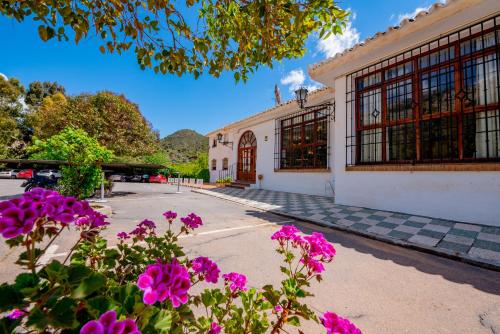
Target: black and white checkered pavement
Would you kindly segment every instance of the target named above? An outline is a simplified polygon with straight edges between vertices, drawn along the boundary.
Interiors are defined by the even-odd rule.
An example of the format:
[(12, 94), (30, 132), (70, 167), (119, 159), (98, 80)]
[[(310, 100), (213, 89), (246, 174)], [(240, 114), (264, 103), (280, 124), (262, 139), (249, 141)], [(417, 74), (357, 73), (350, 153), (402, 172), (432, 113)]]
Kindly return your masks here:
[(500, 227), (493, 227), (476, 224), (469, 224), (453, 221), (400, 213), (334, 204), (333, 199), (328, 197), (273, 191), (252, 189), (219, 188), (210, 190), (196, 190), (196, 192), (214, 196), (244, 204), (264, 210), (289, 215), (297, 218), (347, 230), (379, 239), (424, 249), (449, 256), (458, 257), (470, 262), (476, 262), (500, 269)]

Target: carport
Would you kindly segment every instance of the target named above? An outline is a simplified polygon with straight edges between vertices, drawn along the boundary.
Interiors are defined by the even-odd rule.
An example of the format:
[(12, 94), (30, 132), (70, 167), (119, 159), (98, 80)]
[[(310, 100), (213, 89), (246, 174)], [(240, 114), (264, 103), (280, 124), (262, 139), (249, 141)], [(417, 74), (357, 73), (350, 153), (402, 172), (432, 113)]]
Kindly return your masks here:
[[(127, 175), (138, 174), (150, 174), (157, 173), (159, 170), (167, 168), (167, 166), (156, 164), (126, 163), (102, 163), (102, 168), (107, 175), (118, 173), (122, 173)], [(38, 170), (43, 169), (57, 169), (61, 166), (68, 165), (68, 161), (53, 160), (19, 159), (0, 159), (0, 164), (5, 166), (6, 168), (19, 169), (27, 169), (29, 168)]]

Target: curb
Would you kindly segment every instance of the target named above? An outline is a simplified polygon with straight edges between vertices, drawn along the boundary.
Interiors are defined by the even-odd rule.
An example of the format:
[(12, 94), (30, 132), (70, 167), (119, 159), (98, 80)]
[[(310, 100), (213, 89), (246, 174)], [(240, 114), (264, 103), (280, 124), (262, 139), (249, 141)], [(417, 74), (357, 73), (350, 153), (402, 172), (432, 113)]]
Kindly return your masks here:
[(311, 223), (336, 230), (353, 234), (404, 248), (410, 249), (434, 255), (483, 268), (495, 271), (500, 272), (500, 264), (498, 265), (492, 263), (481, 261), (464, 254), (438, 249), (424, 245), (420, 245), (401, 240), (375, 235), (352, 229), (353, 228), (338, 225), (333, 223), (326, 223), (322, 221), (292, 214), (279, 210), (271, 209), (267, 209), (231, 198), (231, 196), (221, 195), (207, 190), (191, 189), (192, 192), (214, 197), (235, 203), (275, 214), (281, 216)]

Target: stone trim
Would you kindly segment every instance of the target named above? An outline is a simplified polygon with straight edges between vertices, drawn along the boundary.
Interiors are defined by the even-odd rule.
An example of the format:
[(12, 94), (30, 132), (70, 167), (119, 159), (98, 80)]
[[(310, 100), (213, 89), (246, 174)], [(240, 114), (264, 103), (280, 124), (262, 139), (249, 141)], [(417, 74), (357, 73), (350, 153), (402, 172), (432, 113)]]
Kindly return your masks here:
[(400, 164), (368, 165), (346, 166), (346, 171), (349, 172), (461, 172), (465, 171), (476, 172), (483, 172), (500, 171), (500, 163), (445, 163), (441, 164), (422, 164), (412, 165)]

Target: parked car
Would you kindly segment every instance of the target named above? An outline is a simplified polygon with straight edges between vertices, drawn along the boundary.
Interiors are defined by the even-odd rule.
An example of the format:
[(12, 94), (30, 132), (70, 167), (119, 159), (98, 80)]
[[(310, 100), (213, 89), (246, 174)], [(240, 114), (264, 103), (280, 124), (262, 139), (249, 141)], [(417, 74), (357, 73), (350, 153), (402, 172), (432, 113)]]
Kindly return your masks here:
[(25, 192), (31, 191), (34, 188), (38, 188), (53, 189), (55, 188), (57, 184), (57, 180), (54, 178), (52, 178), (44, 176), (35, 175), (34, 177), (29, 178), (22, 183), (21, 185), (25, 190)]
[(152, 183), (165, 183), (167, 182), (167, 178), (163, 175), (161, 174), (157, 174), (159, 175), (153, 175), (149, 177), (149, 182)]
[(149, 175), (147, 174), (135, 174), (133, 175), (128, 175), (125, 177), (127, 182), (149, 182)]
[(15, 169), (10, 169), (6, 170), (0, 171), (0, 178), (9, 178), (13, 179), (17, 178), (17, 174), (19, 173), (19, 170)]
[(142, 182), (143, 178), (142, 175), (134, 174), (136, 175), (127, 175), (125, 178), (127, 182)]
[(55, 170), (51, 170), (45, 169), (46, 170), (41, 170), (35, 174), (37, 174), (37, 176), (46, 177), (52, 179), (57, 179), (61, 177), (61, 175), (59, 171)]
[(126, 176), (123, 174), (113, 174), (109, 176), (109, 178), (110, 180), (116, 182), (125, 182), (126, 180)]
[(17, 175), (17, 178), (24, 179), (28, 179), (33, 177), (34, 173), (33, 174), (33, 169), (26, 169), (19, 171)]

